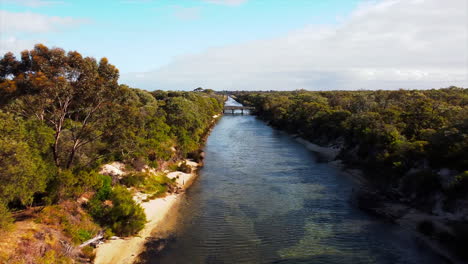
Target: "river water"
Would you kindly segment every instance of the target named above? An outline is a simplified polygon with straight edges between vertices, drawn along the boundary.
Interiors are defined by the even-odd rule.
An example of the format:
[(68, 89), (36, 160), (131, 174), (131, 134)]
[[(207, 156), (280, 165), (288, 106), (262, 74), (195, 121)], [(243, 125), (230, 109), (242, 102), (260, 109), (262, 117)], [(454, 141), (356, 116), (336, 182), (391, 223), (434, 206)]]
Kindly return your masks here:
[(173, 219), (177, 222), (174, 239), (160, 252), (150, 245), (143, 255), (143, 263), (179, 264), (202, 263), (319, 263), (444, 263), (439, 258), (417, 243), (410, 233), (399, 227), (369, 216), (351, 205), (349, 199), (354, 183), (350, 177), (332, 165), (321, 162), (317, 154), (311, 152), (285, 133), (276, 130), (250, 115), (224, 115), (209, 137), (205, 149), (206, 156), (204, 168), (200, 172), (200, 177), (188, 191)]

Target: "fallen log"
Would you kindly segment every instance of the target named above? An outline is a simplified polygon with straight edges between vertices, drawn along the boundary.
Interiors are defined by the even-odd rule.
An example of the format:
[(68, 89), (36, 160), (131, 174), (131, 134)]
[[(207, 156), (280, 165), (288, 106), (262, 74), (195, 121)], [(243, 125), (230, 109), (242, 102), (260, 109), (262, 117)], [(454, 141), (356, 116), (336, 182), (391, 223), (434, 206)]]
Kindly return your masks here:
[(91, 239), (86, 241), (80, 245), (79, 244), (79, 248), (83, 248), (84, 247), (95, 243), (103, 239), (104, 238), (103, 233), (101, 230), (98, 234), (98, 235)]

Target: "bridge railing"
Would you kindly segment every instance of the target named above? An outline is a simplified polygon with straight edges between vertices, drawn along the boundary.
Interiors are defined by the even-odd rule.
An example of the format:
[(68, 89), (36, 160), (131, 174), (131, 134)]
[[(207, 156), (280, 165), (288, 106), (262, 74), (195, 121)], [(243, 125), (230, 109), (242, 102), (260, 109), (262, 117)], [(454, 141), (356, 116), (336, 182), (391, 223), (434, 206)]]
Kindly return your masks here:
[(243, 106), (225, 106), (223, 109), (223, 113), (227, 112), (225, 111), (231, 111), (233, 115), (234, 114), (236, 110), (241, 110), (241, 114), (245, 113), (244, 112), (244, 110), (255, 110), (255, 107)]

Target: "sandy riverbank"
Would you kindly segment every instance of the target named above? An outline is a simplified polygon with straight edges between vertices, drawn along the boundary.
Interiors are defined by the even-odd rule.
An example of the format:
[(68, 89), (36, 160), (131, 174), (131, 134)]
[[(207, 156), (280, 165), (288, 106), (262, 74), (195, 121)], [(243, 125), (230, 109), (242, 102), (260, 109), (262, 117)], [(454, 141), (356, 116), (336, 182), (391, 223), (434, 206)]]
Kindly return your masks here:
[[(94, 261), (95, 264), (129, 264), (134, 263), (141, 252), (142, 251), (147, 240), (169, 214), (178, 204), (183, 194), (172, 194), (165, 197), (156, 199), (146, 202), (140, 204), (144, 208), (148, 222), (138, 235), (132, 237), (107, 241), (96, 249), (96, 257)], [(168, 174), (168, 178), (176, 178), (176, 182), (179, 187), (183, 189), (187, 189), (197, 177), (197, 169), (200, 165), (191, 161), (187, 161), (187, 164), (192, 167), (192, 173), (174, 172)]]

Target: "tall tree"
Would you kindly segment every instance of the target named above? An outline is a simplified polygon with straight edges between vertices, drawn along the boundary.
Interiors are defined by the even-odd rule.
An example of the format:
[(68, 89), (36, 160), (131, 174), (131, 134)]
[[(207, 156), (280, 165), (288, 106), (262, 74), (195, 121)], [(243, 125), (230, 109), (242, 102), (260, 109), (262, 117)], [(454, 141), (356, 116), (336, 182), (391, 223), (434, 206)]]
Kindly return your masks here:
[(118, 69), (109, 63), (106, 58), (101, 59), (99, 63), (93, 58), (83, 56), (77, 52), (73, 51), (66, 54), (64, 50), (57, 48), (50, 49), (39, 43), (33, 50), (22, 52), (21, 60), (17, 61), (11, 54), (6, 54), (1, 61), (0, 84), (3, 93), (16, 94), (15, 103), (11, 105), (11, 110), (15, 111), (25, 117), (33, 116), (46, 123), (55, 130), (53, 152), (55, 165), (60, 168), (70, 168), (73, 164), (79, 149), (101, 137), (107, 120), (111, 115), (107, 114), (111, 109), (119, 91), (118, 81), (119, 73)]

